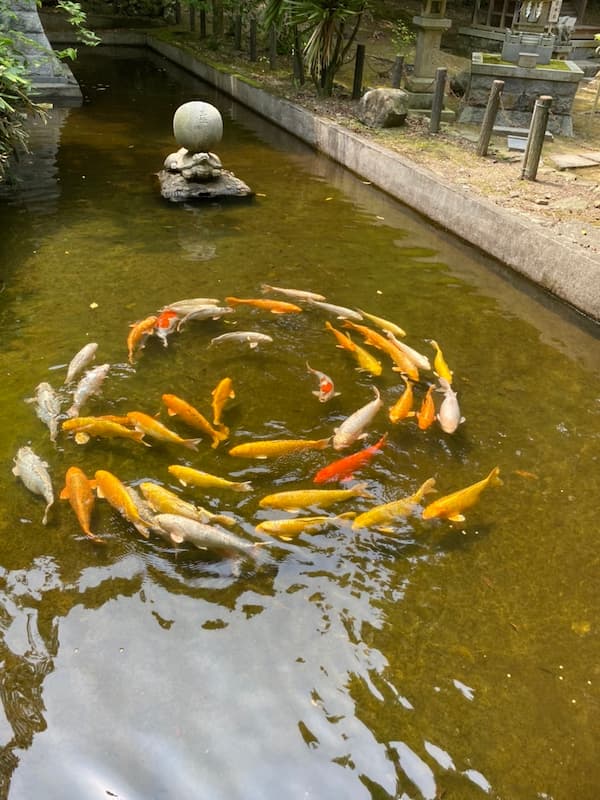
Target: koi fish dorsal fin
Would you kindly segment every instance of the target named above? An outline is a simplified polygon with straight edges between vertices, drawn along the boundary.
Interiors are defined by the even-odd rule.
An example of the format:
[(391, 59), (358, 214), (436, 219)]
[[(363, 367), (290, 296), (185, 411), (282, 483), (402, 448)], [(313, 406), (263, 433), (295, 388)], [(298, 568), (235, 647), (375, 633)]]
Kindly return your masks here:
[(59, 495), (59, 499), (69, 499), (70, 495), (67, 485), (61, 491)]

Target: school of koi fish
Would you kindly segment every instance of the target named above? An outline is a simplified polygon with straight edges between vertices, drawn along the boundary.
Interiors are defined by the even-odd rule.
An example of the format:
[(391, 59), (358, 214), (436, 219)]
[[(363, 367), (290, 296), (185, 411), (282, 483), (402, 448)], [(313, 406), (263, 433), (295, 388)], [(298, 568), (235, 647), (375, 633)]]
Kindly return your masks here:
[[(384, 354), (404, 385), (399, 398), (386, 411), (392, 426), (413, 419), (421, 431), (437, 424), (449, 436), (464, 422), (452, 383), (453, 375), (436, 340), (429, 340), (434, 352), (433, 365), (426, 356), (402, 342), (406, 332), (393, 322), (360, 310), (331, 304), (320, 294), (262, 284), (263, 295), (284, 295), (288, 299), (225, 297), (225, 305), (216, 298), (192, 298), (171, 303), (153, 314), (132, 324), (127, 339), (128, 361), (132, 367), (141, 356), (148, 338), (155, 335), (167, 348), (168, 338), (191, 321), (214, 320), (236, 313), (237, 306), (250, 306), (270, 314), (299, 314), (315, 308), (341, 321), (337, 328), (328, 320), (324, 326), (359, 369), (377, 378), (384, 369), (372, 349)], [(224, 376), (211, 392), (212, 421), (184, 399), (173, 394), (161, 395), (166, 412), (201, 436), (184, 438), (150, 414), (135, 409), (123, 415), (80, 416), (87, 400), (98, 395), (112, 365), (90, 367), (98, 348), (97, 343), (88, 343), (71, 359), (62, 388), (56, 390), (47, 382), (41, 382), (27, 402), (33, 404), (38, 418), (48, 427), (53, 444), (59, 435), (72, 436), (78, 445), (94, 439), (124, 438), (149, 447), (154, 442), (197, 450), (204, 441), (216, 449), (228, 441), (231, 432), (225, 423), (228, 402), (236, 396), (232, 379)], [(76, 465), (67, 468), (59, 498), (68, 501), (84, 535), (98, 544), (106, 541), (91, 529), (95, 499), (102, 498), (144, 538), (157, 534), (171, 545), (189, 544), (218, 555), (257, 559), (257, 546), (269, 543), (262, 539), (253, 542), (231, 531), (237, 520), (226, 513), (216, 513), (191, 502), (158, 481), (144, 481), (133, 487), (106, 470), (96, 470), (92, 478)], [(302, 533), (333, 524), (346, 524), (353, 530), (369, 528), (393, 534), (394, 524), (419, 511), (425, 497), (435, 491), (435, 478), (429, 478), (412, 494), (364, 511), (296, 516), (296, 512), (325, 509), (356, 497), (372, 499), (365, 482), (343, 487), (382, 451), (389, 437), (386, 431), (377, 442), (323, 465), (312, 478), (313, 484), (338, 483), (340, 487), (280, 491), (260, 497), (258, 507), (282, 510), (286, 515), (255, 524), (256, 533), (289, 541)], [(347, 416), (328, 438), (259, 440), (237, 444), (227, 451), (232, 458), (269, 459), (307, 450), (347, 450), (368, 437), (368, 427), (385, 406), (378, 388), (373, 384), (374, 399)], [(459, 523), (488, 486), (502, 485), (497, 466), (484, 479), (425, 504), (419, 512), (423, 520), (438, 519)], [(33, 494), (40, 495), (46, 502), (42, 522), (45, 526), (56, 499), (48, 464), (27, 445), (18, 449), (12, 471)], [(254, 492), (251, 482), (233, 480), (179, 464), (171, 464), (167, 472), (184, 487), (197, 487), (209, 495), (219, 491)], [(272, 345), (274, 338), (254, 330), (236, 330), (211, 338), (211, 347), (237, 343), (253, 348)], [(306, 362), (307, 371), (318, 383), (313, 393), (321, 404), (338, 397), (332, 377)], [(425, 393), (417, 404), (413, 391), (417, 384)], [(442, 395), (441, 402), (434, 401), (434, 392)], [(62, 411), (67, 396), (72, 404)], [(362, 336), (364, 347), (355, 343)]]

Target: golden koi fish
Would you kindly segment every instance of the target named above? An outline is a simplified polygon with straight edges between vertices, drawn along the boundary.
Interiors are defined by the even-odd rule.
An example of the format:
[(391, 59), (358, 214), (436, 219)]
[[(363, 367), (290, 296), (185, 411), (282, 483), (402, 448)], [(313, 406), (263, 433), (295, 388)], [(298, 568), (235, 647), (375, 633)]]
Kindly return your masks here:
[(95, 485), (95, 481), (90, 481), (82, 470), (76, 466), (70, 466), (67, 471), (65, 477), (65, 487), (61, 490), (59, 498), (68, 500), (76, 516), (82, 530), (88, 538), (98, 543), (105, 543), (105, 540), (93, 533), (90, 528), (91, 516), (95, 501), (95, 497), (92, 490)]
[(453, 373), (449, 368), (445, 360), (441, 349), (436, 341), (432, 339), (429, 339), (429, 343), (433, 346), (436, 351), (436, 355), (434, 359), (434, 371), (438, 377), (444, 378), (450, 385), (452, 382)]
[(216, 430), (210, 423), (198, 410), (181, 398), (172, 394), (163, 394), (162, 397), (163, 402), (166, 406), (170, 416), (179, 416), (183, 422), (192, 427), (199, 430), (212, 439), (211, 448), (216, 448), (219, 444), (227, 439), (229, 435), (229, 429), (224, 427), (222, 430)]
[(352, 526), (354, 529), (364, 527), (371, 527), (376, 528), (385, 532), (389, 532), (389, 528), (381, 526), (387, 526), (396, 519), (400, 517), (407, 517), (427, 493), (435, 492), (435, 478), (430, 478), (425, 481), (414, 494), (401, 499), (377, 506), (357, 516), (354, 520)]
[(431, 370), (431, 365), (429, 360), (427, 357), (403, 342), (399, 341), (393, 333), (389, 331), (386, 331), (386, 335), (393, 345), (403, 352), (415, 365), (418, 369)]
[(212, 399), (213, 421), (213, 425), (217, 426), (221, 426), (221, 416), (225, 405), (228, 399), (235, 399), (235, 393), (231, 378), (225, 376), (217, 385), (211, 393)]
[(226, 303), (231, 306), (246, 305), (252, 306), (275, 314), (298, 313), (302, 312), (302, 308), (295, 304), (283, 301), (264, 299), (243, 299), (229, 296), (225, 298)]
[(462, 522), (465, 518), (462, 512), (476, 504), (483, 490), (490, 486), (499, 486), (504, 483), (499, 477), (500, 467), (494, 467), (487, 477), (467, 487), (440, 498), (427, 506), (423, 511), (422, 519), (441, 518), (456, 522)]
[(144, 497), (154, 511), (159, 514), (177, 514), (207, 524), (217, 523), (232, 526), (236, 524), (236, 520), (232, 517), (226, 515), (216, 514), (200, 506), (195, 505), (184, 500), (178, 495), (159, 484), (151, 482), (142, 482), (139, 487)]
[(354, 512), (349, 512), (334, 516), (320, 516), (298, 517), (291, 518), (266, 520), (260, 523), (256, 527), (256, 531), (279, 537), (282, 540), (289, 541), (296, 537), (305, 531), (310, 531), (316, 528), (331, 524), (335, 524), (340, 521), (354, 516)]
[(357, 309), (363, 317), (369, 320), (379, 328), (396, 336), (404, 337), (406, 334), (402, 328), (394, 323), (385, 319), (366, 312), (361, 309)]
[(412, 410), (414, 401), (413, 384), (409, 379), (404, 378), (405, 386), (406, 387), (402, 394), (394, 404), (388, 411), (388, 417), (391, 422), (395, 424), (408, 417), (414, 416), (415, 412)]
[(144, 521), (140, 515), (136, 505), (127, 490), (127, 488), (116, 476), (108, 471), (98, 469), (95, 473), (96, 490), (98, 497), (104, 498), (122, 516), (135, 527), (138, 532), (145, 538), (149, 537), (149, 526), (148, 522)]
[(247, 492), (252, 491), (252, 486), (249, 481), (241, 482), (236, 482), (208, 473), (194, 469), (190, 467), (179, 465), (172, 465), (168, 467), (169, 473), (173, 475), (185, 486), (190, 485), (203, 488), (229, 489), (240, 492)]
[(235, 446), (229, 450), (229, 455), (236, 457), (263, 459), (271, 457), (276, 457), (290, 453), (308, 449), (324, 449), (330, 444), (330, 437), (317, 440), (268, 440), (244, 443)]
[(97, 417), (77, 417), (63, 421), (62, 430), (66, 432), (75, 432), (75, 439), (78, 444), (83, 444), (88, 441), (90, 437), (107, 438), (127, 438), (149, 446), (143, 439), (144, 435), (142, 431), (127, 427), (119, 422), (115, 422), (110, 419)]
[(359, 325), (349, 320), (345, 320), (343, 326), (357, 331), (364, 337), (365, 342), (385, 352), (391, 359), (395, 365), (392, 369), (406, 374), (410, 378), (415, 381), (419, 379), (419, 372), (413, 361), (401, 350), (392, 343), (388, 338), (364, 325)]
[(434, 421), (436, 416), (435, 407), (432, 394), (435, 385), (431, 384), (428, 389), (426, 394), (422, 401), (420, 408), (416, 413), (418, 427), (422, 430), (429, 428)]
[(134, 364), (134, 357), (136, 350), (144, 348), (145, 342), (149, 336), (153, 333), (155, 325), (158, 319), (158, 315), (151, 315), (131, 325), (131, 329), (127, 338), (128, 354), (128, 359), (130, 364)]
[(289, 510), (309, 507), (314, 505), (323, 508), (335, 503), (358, 497), (368, 498), (372, 499), (373, 495), (366, 490), (367, 483), (361, 483), (347, 489), (313, 489), (284, 491), (265, 496), (259, 502), (260, 507), (270, 507)]
[(161, 442), (183, 445), (191, 449), (197, 450), (199, 442), (201, 442), (201, 438), (191, 439), (189, 438), (185, 439), (180, 436), (152, 417), (141, 412), (133, 412), (127, 413), (127, 415), (135, 429)]
[(327, 321), (325, 324), (326, 329), (331, 331), (338, 342), (337, 346), (342, 349), (346, 350), (352, 354), (358, 363), (358, 369), (370, 372), (374, 376), (379, 376), (382, 372), (382, 365), (376, 358), (353, 342), (349, 334), (344, 334), (338, 330)]

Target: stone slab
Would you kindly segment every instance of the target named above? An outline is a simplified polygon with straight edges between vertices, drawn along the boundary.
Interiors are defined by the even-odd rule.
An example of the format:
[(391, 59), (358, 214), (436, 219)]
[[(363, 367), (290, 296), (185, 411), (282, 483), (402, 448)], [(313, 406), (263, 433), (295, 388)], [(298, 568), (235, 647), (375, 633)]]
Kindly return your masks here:
[(552, 155), (551, 159), (559, 169), (577, 168), (594, 166), (596, 167), (600, 165), (600, 152), (588, 153), (583, 154), (560, 154)]

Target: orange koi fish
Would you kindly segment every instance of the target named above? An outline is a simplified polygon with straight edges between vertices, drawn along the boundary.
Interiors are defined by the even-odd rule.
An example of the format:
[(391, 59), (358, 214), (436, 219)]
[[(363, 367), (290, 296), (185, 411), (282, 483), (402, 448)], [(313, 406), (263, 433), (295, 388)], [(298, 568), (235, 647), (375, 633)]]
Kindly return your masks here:
[(490, 486), (498, 486), (503, 485), (503, 481), (499, 478), (500, 467), (494, 467), (487, 477), (467, 487), (440, 498), (428, 505), (423, 511), (422, 515), (423, 519), (440, 518), (456, 522), (462, 522), (465, 518), (462, 512), (476, 504), (483, 490)]
[(415, 412), (412, 410), (414, 401), (413, 386), (412, 382), (404, 377), (405, 386), (405, 390), (388, 412), (388, 418), (394, 424), (408, 417), (415, 416)]
[(344, 334), (326, 321), (325, 325), (326, 329), (331, 331), (338, 342), (337, 347), (344, 349), (351, 353), (358, 363), (358, 369), (370, 372), (374, 376), (379, 376), (382, 372), (382, 365), (377, 359), (365, 350), (354, 343), (349, 334)]
[(354, 472), (365, 466), (369, 463), (376, 454), (381, 451), (387, 440), (387, 433), (385, 433), (377, 443), (365, 448), (358, 452), (337, 460), (319, 470), (313, 478), (314, 483), (323, 483), (337, 480), (342, 481), (352, 478)]
[(155, 335), (162, 340), (164, 347), (168, 346), (167, 338), (177, 326), (179, 318), (178, 313), (169, 309), (160, 313), (156, 321), (154, 329)]
[(225, 298), (226, 303), (231, 306), (244, 305), (249, 305), (276, 314), (297, 313), (302, 312), (302, 308), (295, 304), (283, 301), (264, 299), (243, 299), (229, 296)]
[(158, 320), (157, 315), (151, 315), (143, 319), (130, 325), (131, 329), (127, 338), (128, 354), (128, 359), (130, 364), (134, 364), (134, 357), (136, 350), (144, 348), (146, 339), (151, 335)]
[(60, 499), (68, 500), (76, 516), (81, 528), (88, 538), (98, 543), (105, 543), (105, 540), (93, 533), (90, 528), (91, 516), (95, 501), (94, 495), (92, 490), (95, 485), (95, 481), (90, 481), (82, 470), (76, 466), (70, 466), (67, 471), (65, 478), (65, 485), (60, 494)]
[(391, 358), (395, 365), (392, 370), (404, 373), (413, 380), (419, 380), (419, 374), (418, 369), (415, 364), (402, 350), (397, 347), (385, 336), (373, 330), (367, 326), (357, 324), (349, 320), (344, 320), (343, 327), (354, 329), (362, 335), (366, 343), (371, 345), (383, 351)]
[(436, 355), (434, 359), (434, 371), (438, 377), (443, 378), (450, 384), (452, 383), (453, 372), (449, 368), (445, 360), (441, 349), (436, 341), (432, 339), (429, 339), (429, 343), (433, 346), (436, 351)]
[(140, 534), (146, 538), (149, 538), (149, 523), (143, 520), (140, 515), (136, 505), (129, 494), (125, 485), (113, 474), (104, 470), (97, 470), (95, 474), (96, 490), (98, 497), (104, 498), (114, 508), (129, 522), (133, 525)]
[(279, 456), (308, 449), (324, 449), (330, 444), (330, 437), (318, 440), (264, 440), (260, 441), (243, 443), (233, 447), (229, 451), (229, 455), (236, 457), (242, 457), (260, 459)]
[(211, 446), (214, 450), (220, 443), (228, 438), (229, 434), (229, 429), (224, 427), (220, 430), (216, 430), (204, 416), (195, 408), (184, 400), (173, 394), (163, 394), (162, 399), (170, 416), (179, 416), (186, 424), (199, 430), (213, 440)]
[(225, 376), (217, 385), (211, 393), (212, 399), (213, 421), (213, 425), (217, 426), (221, 426), (221, 417), (224, 406), (228, 399), (235, 399), (235, 393), (231, 378)]
[(420, 408), (416, 413), (418, 427), (422, 430), (426, 430), (434, 421), (436, 417), (435, 407), (432, 394), (434, 387), (432, 383), (428, 389)]
[(163, 442), (176, 444), (180, 444), (194, 450), (198, 450), (198, 444), (201, 440), (200, 438), (192, 439), (184, 439), (161, 423), (152, 417), (141, 412), (129, 412), (127, 415), (136, 430), (141, 431), (150, 437)]
[(308, 371), (316, 376), (319, 382), (319, 389), (312, 392), (322, 403), (327, 401), (332, 398), (339, 395), (341, 393), (335, 391), (334, 383), (330, 377), (321, 371), (314, 369), (306, 361), (306, 366)]

